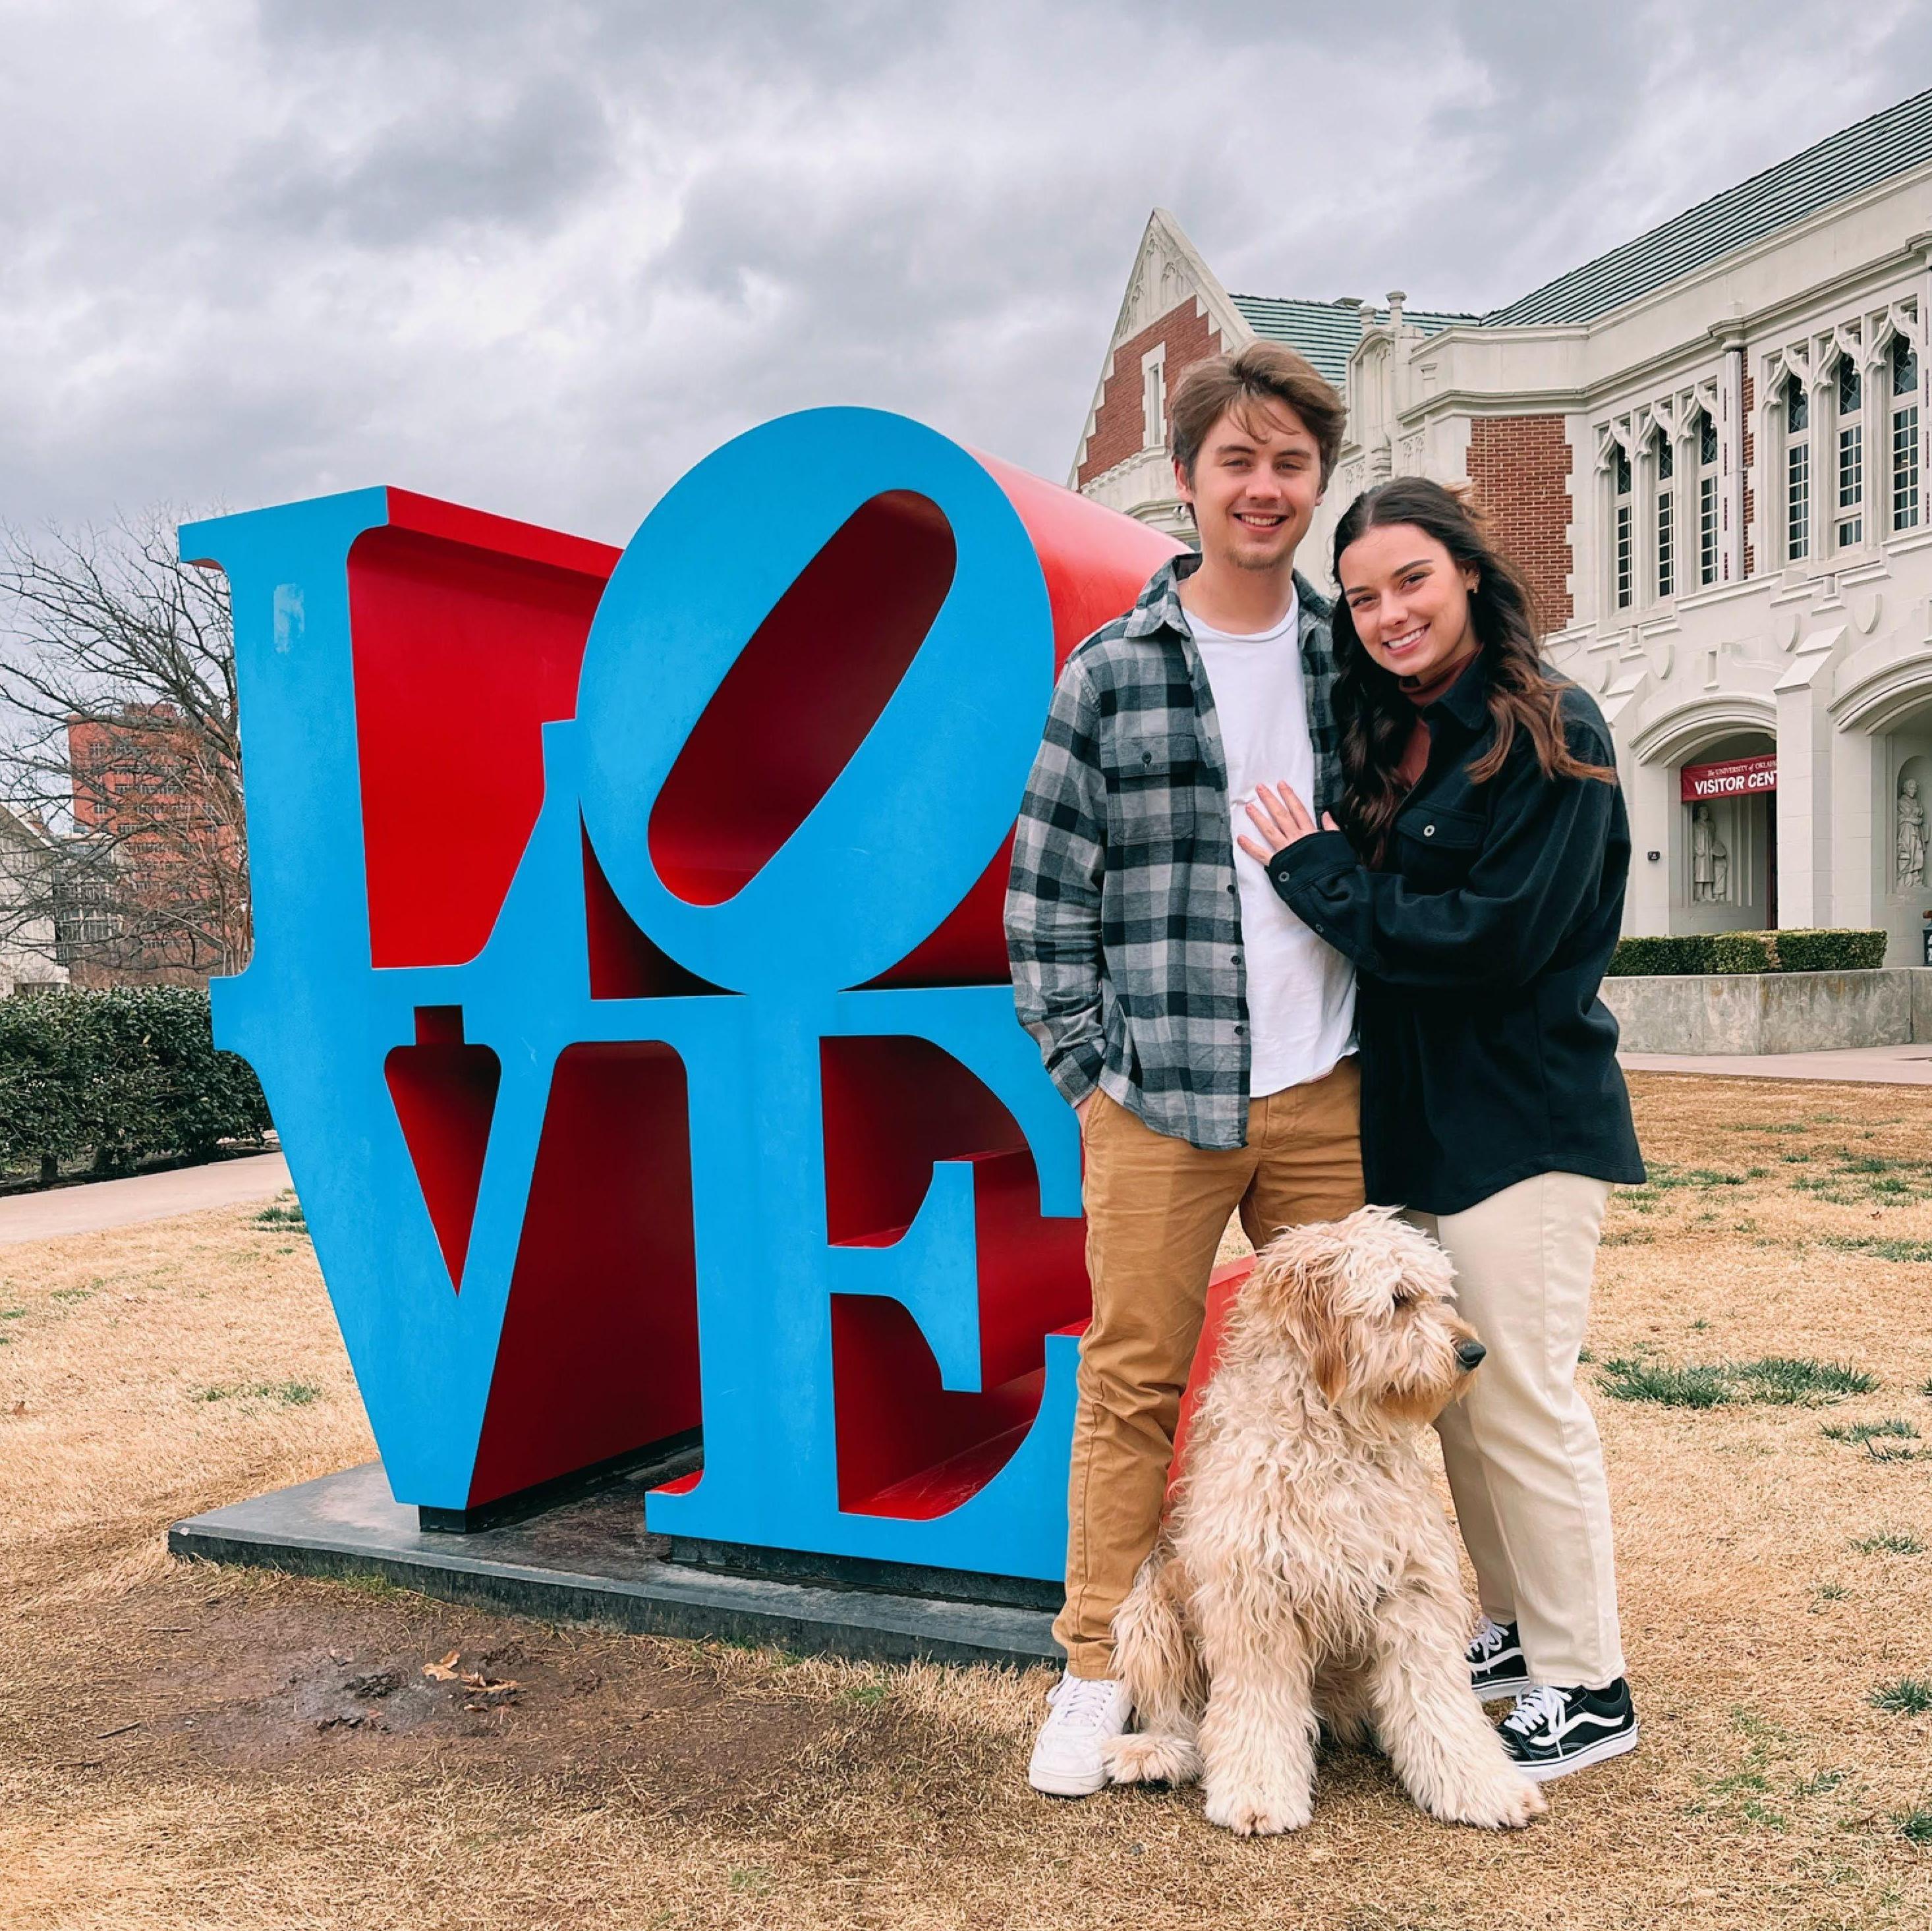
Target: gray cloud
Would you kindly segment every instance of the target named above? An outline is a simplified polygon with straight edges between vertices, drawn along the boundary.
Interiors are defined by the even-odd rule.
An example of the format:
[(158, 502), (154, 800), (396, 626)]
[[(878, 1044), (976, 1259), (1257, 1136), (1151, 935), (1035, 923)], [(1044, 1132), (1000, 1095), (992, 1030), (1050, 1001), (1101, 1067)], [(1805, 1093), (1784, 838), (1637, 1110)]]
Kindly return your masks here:
[(102, 3), (16, 13), (0, 100), (0, 515), (26, 523), (161, 501), (268, 502), (384, 480), (620, 539), (675, 476), (730, 433), (781, 410), (836, 400), (895, 407), (1054, 476), (1065, 472), (1148, 208), (1171, 206), (1228, 284), (1258, 292), (1376, 295), (1396, 284), (1426, 306), (1488, 307), (1920, 85), (1932, 73), (1932, 26), (1903, 0), (1769, 13), (1732, 0), (1616, 8), (1400, 0), (1372, 12), (1116, 0), (960, 4), (524, 4), (519, 0), (186, 0), (171, 8)]

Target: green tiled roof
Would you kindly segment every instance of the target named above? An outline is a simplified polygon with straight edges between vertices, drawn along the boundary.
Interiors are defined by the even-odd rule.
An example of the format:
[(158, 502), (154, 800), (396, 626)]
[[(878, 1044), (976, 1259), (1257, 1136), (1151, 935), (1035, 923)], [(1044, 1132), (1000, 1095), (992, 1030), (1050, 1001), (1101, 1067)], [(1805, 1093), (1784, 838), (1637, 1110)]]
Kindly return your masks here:
[(1867, 188), (1932, 160), (1932, 89), (1928, 89), (1833, 135), (1480, 319), (1484, 326), (1577, 324), (1592, 319)]
[[(1363, 334), (1359, 304), (1348, 298), (1328, 302), (1234, 294), (1230, 298), (1244, 320), (1258, 337), (1284, 343), (1302, 353), (1324, 377), (1338, 387), (1342, 384), (1347, 361)], [(1429, 334), (1456, 322), (1474, 322), (1480, 319), (1474, 315), (1404, 310), (1405, 319)], [(1374, 310), (1378, 322), (1388, 319), (1386, 308)]]

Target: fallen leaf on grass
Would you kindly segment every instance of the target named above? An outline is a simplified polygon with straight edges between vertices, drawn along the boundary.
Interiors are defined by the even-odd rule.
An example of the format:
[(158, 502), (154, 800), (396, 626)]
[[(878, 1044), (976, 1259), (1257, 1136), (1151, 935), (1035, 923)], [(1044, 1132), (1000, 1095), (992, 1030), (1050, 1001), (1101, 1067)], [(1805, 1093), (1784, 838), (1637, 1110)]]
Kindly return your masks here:
[(424, 1665), (422, 1673), (424, 1676), (438, 1681), (454, 1681), (458, 1679), (458, 1672), (455, 1666), (460, 1657), (460, 1649), (453, 1649), (441, 1661)]
[(497, 1708), (516, 1699), (520, 1691), (520, 1684), (514, 1680), (490, 1681), (480, 1673), (466, 1673), (460, 1679), (463, 1685), (474, 1696), (490, 1699), (486, 1702), (467, 1703), (465, 1708), (472, 1711)]

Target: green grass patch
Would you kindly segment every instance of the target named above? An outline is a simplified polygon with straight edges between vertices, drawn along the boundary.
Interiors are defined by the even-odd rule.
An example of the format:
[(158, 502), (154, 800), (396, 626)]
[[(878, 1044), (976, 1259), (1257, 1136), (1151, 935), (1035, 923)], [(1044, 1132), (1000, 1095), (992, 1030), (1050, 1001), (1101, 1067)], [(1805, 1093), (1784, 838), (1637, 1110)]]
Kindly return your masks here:
[(206, 1403), (230, 1399), (269, 1401), (290, 1407), (306, 1406), (320, 1398), (324, 1392), (320, 1385), (300, 1381), (248, 1384), (213, 1384), (196, 1391), (194, 1399)]
[(305, 1215), (301, 1204), (291, 1193), (268, 1204), (253, 1217), (254, 1225), (271, 1228), (290, 1228), (307, 1231)]
[(1898, 1832), (1912, 1843), (1919, 1845), (1932, 1845), (1932, 1807), (1922, 1807), (1910, 1811), (1894, 1813), (1892, 1821)]
[(1890, 1418), (1876, 1422), (1836, 1423), (1821, 1424), (1821, 1431), (1828, 1439), (1857, 1445), (1886, 1439), (1918, 1440), (1920, 1431), (1912, 1423), (1902, 1418)]
[(1809, 1357), (1768, 1357), (1748, 1362), (1675, 1365), (1638, 1357), (1619, 1357), (1606, 1363), (1598, 1386), (1612, 1399), (1701, 1409), (1744, 1403), (1780, 1405), (1816, 1405), (1873, 1391), (1878, 1386), (1876, 1378), (1848, 1363), (1822, 1362)]
[(1891, 1262), (1905, 1264), (1932, 1264), (1932, 1240), (1885, 1238), (1881, 1237), (1826, 1235), (1817, 1237), (1818, 1245), (1838, 1251), (1868, 1254)]
[(1919, 1715), (1932, 1712), (1932, 1680), (1907, 1677), (1882, 1686), (1872, 1693), (1868, 1700), (1873, 1707), (1889, 1714)]
[(1895, 1531), (1883, 1531), (1862, 1537), (1852, 1539), (1849, 1546), (1861, 1554), (1916, 1555), (1924, 1552), (1924, 1545), (1910, 1533)]
[(1838, 1149), (1829, 1170), (1794, 1179), (1792, 1189), (1833, 1204), (1895, 1205), (1932, 1198), (1932, 1163)]

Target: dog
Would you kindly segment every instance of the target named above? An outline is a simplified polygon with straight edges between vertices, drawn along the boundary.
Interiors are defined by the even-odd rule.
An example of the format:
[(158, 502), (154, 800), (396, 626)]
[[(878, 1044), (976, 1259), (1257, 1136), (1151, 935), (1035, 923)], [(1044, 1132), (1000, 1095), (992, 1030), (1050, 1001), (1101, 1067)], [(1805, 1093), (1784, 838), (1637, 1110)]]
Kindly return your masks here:
[(1208, 1819), (1242, 1834), (1287, 1833), (1310, 1821), (1318, 1729), (1345, 1743), (1378, 1741), (1416, 1804), (1442, 1820), (1491, 1828), (1521, 1828), (1546, 1808), (1544, 1798), (1514, 1767), (1473, 1693), (1465, 1652), (1471, 1619), (1448, 1524), (1416, 1446), (1414, 1435), (1466, 1387), (1485, 1351), (1448, 1303), (1453, 1270), (1442, 1249), (1391, 1210), (1370, 1206), (1342, 1220), (1284, 1231), (1261, 1255), (1229, 1312), (1218, 1365), (1195, 1416), (1168, 1522), (1114, 1622), (1117, 1662), (1141, 1726), (1108, 1745), (1108, 1776), (1117, 1783), (1202, 1781)]

